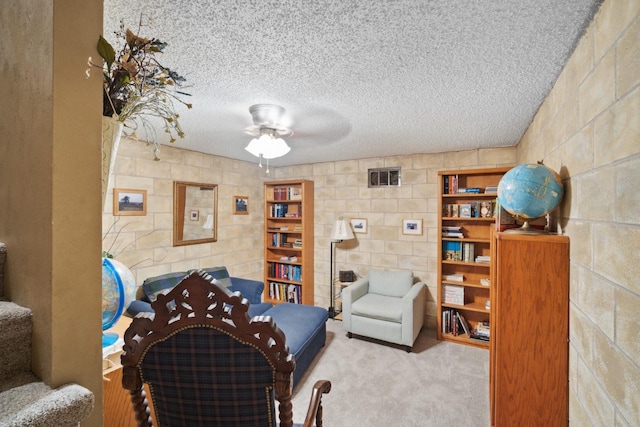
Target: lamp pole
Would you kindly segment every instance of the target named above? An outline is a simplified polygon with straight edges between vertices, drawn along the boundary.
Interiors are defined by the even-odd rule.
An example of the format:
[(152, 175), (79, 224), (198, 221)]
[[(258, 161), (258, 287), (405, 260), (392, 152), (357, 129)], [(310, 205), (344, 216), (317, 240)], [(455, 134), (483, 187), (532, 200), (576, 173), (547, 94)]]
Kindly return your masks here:
[(333, 260), (334, 246), (337, 242), (332, 240), (330, 246), (330, 302), (328, 310), (328, 314), (329, 318), (335, 318), (336, 312), (335, 313), (334, 300), (335, 300), (334, 295), (334, 269)]

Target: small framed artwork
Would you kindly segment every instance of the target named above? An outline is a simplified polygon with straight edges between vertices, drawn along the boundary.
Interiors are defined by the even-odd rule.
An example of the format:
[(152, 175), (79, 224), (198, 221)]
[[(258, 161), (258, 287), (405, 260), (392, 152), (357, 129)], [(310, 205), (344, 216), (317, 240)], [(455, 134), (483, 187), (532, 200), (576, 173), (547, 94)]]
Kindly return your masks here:
[(422, 219), (410, 219), (408, 220), (403, 220), (403, 226), (402, 233), (406, 235), (423, 235)]
[(233, 201), (234, 202), (233, 207), (233, 214), (236, 215), (245, 215), (249, 213), (248, 208), (248, 196), (234, 196)]
[(199, 221), (199, 210), (191, 210), (189, 219), (192, 221)]
[(363, 218), (351, 218), (350, 222), (351, 222), (352, 229), (354, 233), (359, 233), (366, 234), (367, 232), (367, 219)]
[(147, 190), (128, 189), (114, 188), (113, 193), (113, 215), (122, 216), (145, 216), (147, 211)]

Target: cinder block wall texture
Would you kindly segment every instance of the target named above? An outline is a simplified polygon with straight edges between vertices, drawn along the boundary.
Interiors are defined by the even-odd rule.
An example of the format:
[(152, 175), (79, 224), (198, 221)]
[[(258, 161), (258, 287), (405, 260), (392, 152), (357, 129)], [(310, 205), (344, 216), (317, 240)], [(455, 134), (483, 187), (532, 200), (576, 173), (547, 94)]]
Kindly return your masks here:
[(574, 52), (517, 149), (517, 163), (530, 163), (540, 160), (561, 173), (567, 193), (561, 208), (561, 224), (571, 239), (570, 370), (570, 424), (577, 426), (640, 426), (640, 267), (640, 120), (640, 0), (606, 0)]

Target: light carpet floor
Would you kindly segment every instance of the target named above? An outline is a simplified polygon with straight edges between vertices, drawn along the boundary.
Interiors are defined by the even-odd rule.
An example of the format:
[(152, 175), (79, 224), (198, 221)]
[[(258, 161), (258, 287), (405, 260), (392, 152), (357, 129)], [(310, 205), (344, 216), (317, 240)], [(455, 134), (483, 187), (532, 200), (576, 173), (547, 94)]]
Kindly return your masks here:
[(329, 319), (327, 323), (327, 342), (294, 391), (293, 402), (294, 422), (302, 423), (305, 417), (313, 384), (320, 379), (329, 379), (333, 385), (330, 393), (323, 396), (324, 427), (379, 427), (444, 426), (485, 427), (490, 425), (489, 414), (489, 354), (487, 350), (436, 340), (434, 330), (423, 329), (417, 339), (412, 354), (394, 347), (355, 338), (349, 339), (343, 330), (341, 321)]

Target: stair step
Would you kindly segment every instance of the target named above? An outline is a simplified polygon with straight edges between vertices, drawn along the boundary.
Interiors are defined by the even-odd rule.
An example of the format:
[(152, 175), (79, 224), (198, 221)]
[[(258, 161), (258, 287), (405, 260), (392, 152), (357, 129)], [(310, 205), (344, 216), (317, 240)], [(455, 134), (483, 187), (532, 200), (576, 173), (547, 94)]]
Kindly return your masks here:
[(9, 377), (22, 372), (31, 372), (31, 366), (32, 312), (28, 309), (11, 302), (5, 301), (0, 301), (0, 344), (0, 382)]
[(89, 416), (93, 408), (93, 394), (87, 389), (81, 386), (73, 384), (62, 386), (56, 389), (51, 388), (31, 374), (22, 374), (8, 379), (0, 385), (4, 391), (0, 392), (0, 427), (16, 427), (23, 426), (38, 427), (61, 426), (65, 427), (78, 426), (79, 422)]

